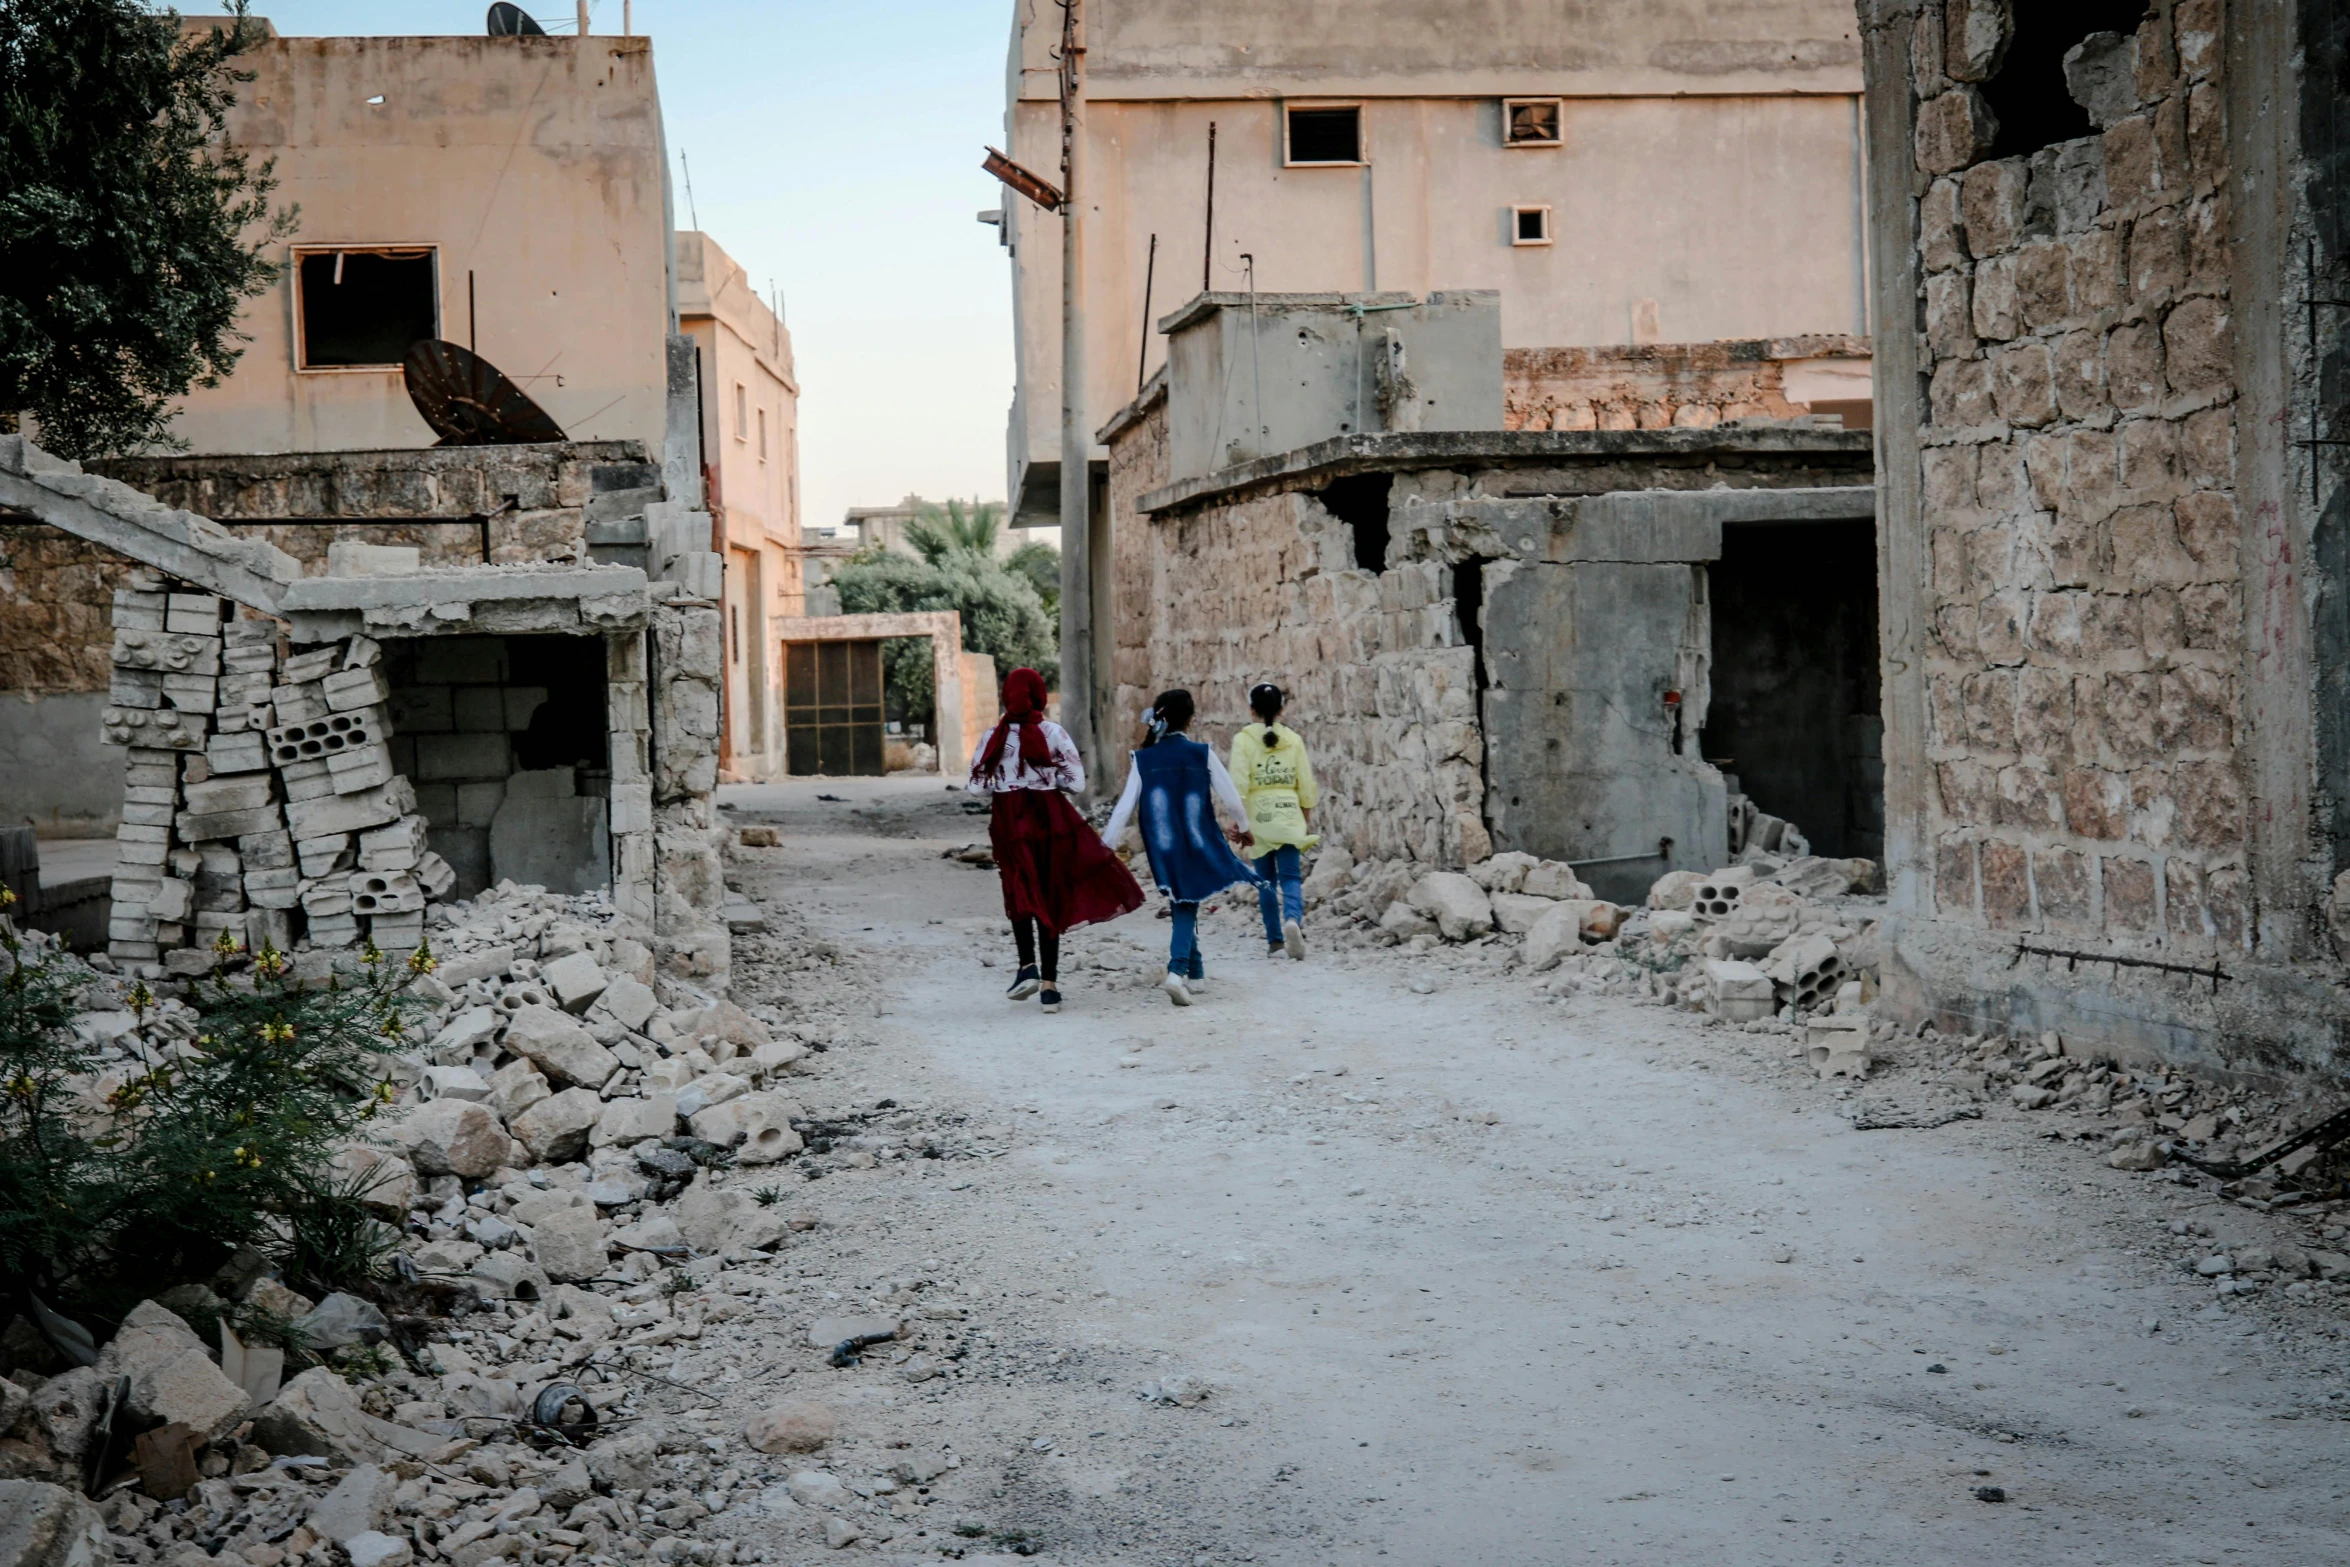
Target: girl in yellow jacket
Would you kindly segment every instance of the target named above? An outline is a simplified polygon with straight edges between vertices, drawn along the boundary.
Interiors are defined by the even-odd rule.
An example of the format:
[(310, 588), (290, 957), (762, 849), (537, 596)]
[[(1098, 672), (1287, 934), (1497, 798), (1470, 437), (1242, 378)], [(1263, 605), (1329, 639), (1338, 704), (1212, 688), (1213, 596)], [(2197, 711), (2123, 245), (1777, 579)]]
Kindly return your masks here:
[(1318, 803), (1318, 791), (1302, 737), (1276, 721), (1284, 706), (1284, 695), (1277, 685), (1265, 682), (1252, 688), (1248, 702), (1259, 723), (1241, 730), (1232, 743), (1228, 769), (1244, 800), (1257, 873), (1264, 879), (1258, 894), (1270, 956), (1304, 957), (1301, 855), (1319, 842), (1311, 827), (1311, 815)]

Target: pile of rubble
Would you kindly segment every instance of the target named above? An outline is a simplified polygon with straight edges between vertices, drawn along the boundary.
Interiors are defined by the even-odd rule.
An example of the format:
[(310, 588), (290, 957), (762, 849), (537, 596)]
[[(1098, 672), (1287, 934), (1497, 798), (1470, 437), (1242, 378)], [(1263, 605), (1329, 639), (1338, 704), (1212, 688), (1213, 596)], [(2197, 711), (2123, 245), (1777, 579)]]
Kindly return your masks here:
[(426, 904), (451, 892), (455, 873), (426, 843), (426, 826), (409, 781), (393, 769), (380, 648), (363, 635), (289, 654), (273, 619), (229, 619), (235, 606), (215, 594), (165, 590), (163, 579), (142, 571), (114, 597), (113, 677), (103, 726), (108, 741), (129, 748), (110, 922), (110, 953), (121, 965), (185, 975), (204, 973), (221, 934), (252, 948), (349, 947), (365, 937), (387, 951), (410, 951), (422, 940)]
[(1627, 908), (1596, 897), (1569, 865), (1519, 853), (1498, 854), (1461, 872), (1429, 872), (1409, 862), (1353, 862), (1342, 849), (1326, 850), (1307, 883), (1307, 893), (1326, 913), (1350, 921), (1358, 938), (1430, 951), (1440, 943), (1515, 943), (1517, 963), (1540, 975), (1551, 994), (1596, 991), (1686, 1007), (1735, 1024), (1776, 1020), (1808, 1027), (1813, 1063), (1824, 1076), (1858, 1076), (1866, 1073), (1877, 965), (1877, 869), (1873, 862), (1748, 852), (1743, 863), (1708, 874), (1669, 872), (1651, 887), (1644, 908)]
[[(240, 1560), (254, 1567), (386, 1567), (773, 1559), (758, 1541), (798, 1531), (839, 1543), (890, 1536), (893, 1507), (925, 1501), (953, 1455), (896, 1452), (871, 1476), (806, 1456), (834, 1442), (835, 1418), (822, 1404), (772, 1400), (745, 1426), (695, 1414), (678, 1360), (714, 1325), (771, 1307), (777, 1251), (818, 1217), (783, 1200), (782, 1159), (803, 1179), (902, 1158), (978, 1158), (991, 1131), (899, 1109), (807, 1112), (789, 1083), (843, 1033), (765, 1006), (745, 1010), (662, 976), (601, 895), (568, 898), (504, 884), (472, 902), (434, 906), (429, 933), (438, 964), (411, 988), (424, 1007), (393, 1112), (337, 1161), (401, 1242), (379, 1304), (344, 1293), (306, 1300), (245, 1256), (211, 1281), (139, 1305), (89, 1364), (77, 1366), (25, 1316), (0, 1335), (0, 1541), (41, 1567)], [(816, 1337), (857, 1338), (911, 1383), (952, 1370), (919, 1354), (919, 1318), (961, 1314), (931, 1302), (876, 1318), (817, 1322)], [(755, 961), (804, 975), (790, 1006), (803, 1019), (829, 1016), (848, 981), (825, 943), (763, 933)], [(87, 968), (81, 1027), (120, 1072), (134, 1056), (122, 977)], [(167, 994), (147, 1011), (149, 1041), (191, 1036), (195, 1012)], [(33, 933), (27, 952), (78, 964)], [(308, 953), (311, 969), (349, 955)], [(910, 1323), (916, 1343), (888, 1345)]]

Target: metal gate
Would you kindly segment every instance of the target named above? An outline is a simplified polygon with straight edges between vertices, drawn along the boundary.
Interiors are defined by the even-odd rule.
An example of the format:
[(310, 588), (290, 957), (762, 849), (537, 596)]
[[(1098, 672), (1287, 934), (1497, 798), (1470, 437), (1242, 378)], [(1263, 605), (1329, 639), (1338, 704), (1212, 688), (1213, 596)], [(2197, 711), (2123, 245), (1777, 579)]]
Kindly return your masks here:
[(786, 763), (790, 775), (879, 776), (885, 772), (883, 680), (879, 640), (784, 644)]

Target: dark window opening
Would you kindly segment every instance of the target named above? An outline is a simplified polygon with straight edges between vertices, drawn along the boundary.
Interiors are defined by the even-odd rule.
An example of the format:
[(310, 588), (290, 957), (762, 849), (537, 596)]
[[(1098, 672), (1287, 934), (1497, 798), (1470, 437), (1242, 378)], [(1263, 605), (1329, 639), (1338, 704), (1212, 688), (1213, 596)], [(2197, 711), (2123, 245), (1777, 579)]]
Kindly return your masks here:
[(1700, 739), (1701, 755), (1723, 769), (1758, 810), (1794, 824), (1818, 855), (1880, 857), (1884, 846), (1882, 728), (1878, 686), (1876, 558), (1873, 523), (1729, 524), (1723, 531), (1722, 557), (1708, 569), (1713, 644), (1710, 705)]
[(730, 605), (729, 609), (732, 661), (739, 665), (742, 661), (742, 653), (740, 627), (741, 626), (739, 606)]
[(1349, 106), (1333, 108), (1292, 108), (1287, 114), (1289, 164), (1348, 164), (1361, 162), (1360, 107)]
[(303, 368), (398, 367), (415, 341), (438, 337), (437, 294), (433, 252), (429, 250), (309, 252), (299, 256), (298, 282)]
[(1358, 568), (1376, 573), (1384, 570), (1389, 537), (1388, 513), (1392, 474), (1358, 474), (1337, 479), (1317, 493), (1316, 498), (1332, 516), (1351, 527), (1354, 562)]
[(1513, 209), (1514, 219), (1514, 241), (1520, 245), (1550, 243), (1550, 208), (1546, 206), (1522, 206)]
[(2097, 128), (2068, 87), (2063, 64), (2065, 54), (2095, 32), (2134, 33), (2147, 15), (2147, 0), (2062, 0), (2055, 4), (2014, 6), (2014, 31), (1998, 72), (1981, 87), (1983, 98), (1999, 123), (1991, 157), (2021, 157), (2058, 143), (2096, 134)]
[(1506, 127), (1505, 142), (1511, 146), (1556, 146), (1561, 144), (1561, 101), (1556, 99), (1505, 100)]

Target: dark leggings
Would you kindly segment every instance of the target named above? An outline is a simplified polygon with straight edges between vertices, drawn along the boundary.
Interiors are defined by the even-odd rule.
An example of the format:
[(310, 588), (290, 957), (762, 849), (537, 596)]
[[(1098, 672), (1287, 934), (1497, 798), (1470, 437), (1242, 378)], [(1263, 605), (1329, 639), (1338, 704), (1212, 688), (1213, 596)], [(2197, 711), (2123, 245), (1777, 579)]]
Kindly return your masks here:
[(1019, 916), (1011, 921), (1020, 965), (1026, 967), (1038, 964), (1038, 937), (1041, 933), (1041, 977), (1047, 984), (1057, 980), (1057, 965), (1060, 945), (1058, 932), (1042, 928), (1032, 916)]

